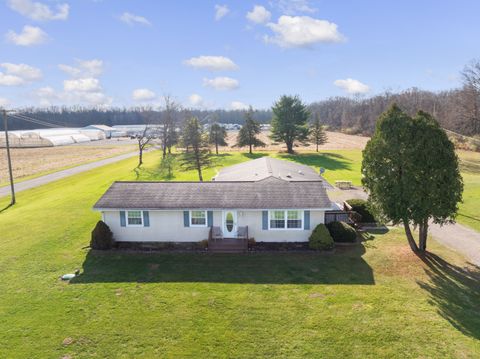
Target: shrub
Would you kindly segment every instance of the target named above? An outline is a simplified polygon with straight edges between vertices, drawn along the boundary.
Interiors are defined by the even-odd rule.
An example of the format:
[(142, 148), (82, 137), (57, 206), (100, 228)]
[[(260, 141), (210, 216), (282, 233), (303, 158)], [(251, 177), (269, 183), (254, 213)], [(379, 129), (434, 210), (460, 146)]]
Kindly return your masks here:
[(93, 231), (92, 232), (90, 246), (93, 249), (104, 250), (111, 249), (114, 243), (113, 234), (107, 224), (102, 221), (98, 221)]
[(352, 208), (353, 211), (358, 213), (361, 217), (361, 222), (366, 223), (372, 223), (376, 222), (376, 221), (372, 213), (369, 211), (367, 201), (360, 199), (351, 199), (346, 201)]
[(327, 224), (328, 231), (332, 237), (334, 242), (347, 243), (352, 243), (356, 241), (357, 235), (355, 229), (345, 222), (332, 222)]
[(324, 224), (318, 224), (312, 232), (309, 238), (309, 245), (310, 249), (319, 250), (326, 250), (334, 248), (334, 242), (327, 228)]
[(197, 244), (198, 249), (202, 249), (204, 250), (208, 248), (208, 240), (206, 239), (199, 241)]

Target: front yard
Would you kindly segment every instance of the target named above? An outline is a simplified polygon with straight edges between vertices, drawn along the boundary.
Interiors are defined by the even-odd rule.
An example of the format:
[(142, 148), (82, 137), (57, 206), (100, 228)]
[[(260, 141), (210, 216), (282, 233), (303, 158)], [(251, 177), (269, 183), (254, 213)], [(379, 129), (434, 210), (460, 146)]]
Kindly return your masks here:
[[(299, 253), (258, 253), (247, 255), (228, 255), (107, 252), (95, 254), (87, 248), (90, 232), (99, 216), (90, 208), (114, 179), (135, 179), (135, 159), (130, 159), (18, 194), (18, 205), (0, 213), (0, 358), (61, 358), (68, 355), (72, 358), (167, 357), (415, 357), (431, 358), (446, 357), (476, 358), (480, 356), (480, 269), (468, 266), (462, 258), (431, 241), (431, 255), (422, 260), (411, 253), (401, 230), (391, 229), (387, 234), (371, 234), (375, 237), (358, 247), (338, 249), (334, 254)], [(345, 176), (358, 167), (345, 152), (328, 156), (326, 162), (312, 154), (308, 159), (328, 169), (337, 167)], [(154, 175), (158, 154), (148, 153), (146, 169), (138, 174), (139, 179)], [(60, 282), (58, 276), (81, 268), (81, 274), (70, 283)], [(232, 161), (247, 160), (245, 155), (232, 153)], [(194, 179), (192, 173), (183, 173), (175, 179)], [(6, 206), (5, 198), (0, 200), (0, 209)]]

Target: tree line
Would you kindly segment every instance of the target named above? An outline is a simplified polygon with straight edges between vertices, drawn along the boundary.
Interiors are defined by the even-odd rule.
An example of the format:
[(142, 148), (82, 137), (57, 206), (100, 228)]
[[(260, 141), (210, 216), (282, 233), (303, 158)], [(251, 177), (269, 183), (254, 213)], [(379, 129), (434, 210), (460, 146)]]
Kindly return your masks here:
[[(435, 92), (413, 88), (395, 93), (388, 91), (378, 95), (367, 98), (335, 97), (309, 104), (308, 109), (313, 115), (319, 117), (323, 125), (327, 125), (330, 130), (337, 131), (343, 131), (348, 133), (369, 135), (373, 134), (378, 117), (394, 103), (398, 104), (409, 115), (413, 116), (417, 111), (421, 110), (432, 114), (443, 128), (469, 136), (475, 136), (480, 135), (480, 60), (472, 60), (460, 74), (463, 83), (460, 88), (445, 91)], [(144, 124), (148, 118), (170, 116), (169, 109), (165, 106), (159, 110), (147, 107), (127, 108), (96, 109), (80, 107), (53, 107), (45, 109), (29, 108), (21, 110), (25, 115), (55, 124), (61, 127), (81, 127), (93, 124), (117, 125), (134, 124)], [(220, 109), (214, 110), (182, 109), (178, 107), (176, 111), (186, 111), (203, 122), (206, 120), (221, 123), (236, 123), (242, 125), (246, 122), (245, 110), (226, 110)], [(260, 123), (270, 123), (274, 115), (271, 109), (256, 110), (256, 120)], [(10, 124), (12, 130), (29, 129), (39, 127), (35, 124), (16, 120)]]

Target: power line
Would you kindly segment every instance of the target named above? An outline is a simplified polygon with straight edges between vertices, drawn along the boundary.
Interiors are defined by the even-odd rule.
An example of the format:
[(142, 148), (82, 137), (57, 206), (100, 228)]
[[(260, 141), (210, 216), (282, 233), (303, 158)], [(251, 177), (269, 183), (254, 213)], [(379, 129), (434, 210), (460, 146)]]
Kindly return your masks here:
[(17, 119), (19, 119), (38, 124), (48, 127), (69, 127), (69, 126), (63, 123), (56, 123), (51, 121), (41, 120), (40, 119), (25, 115), (23, 114), (17, 113), (13, 115), (9, 115), (10, 117), (14, 116)]
[(57, 127), (57, 126), (39, 121), (27, 119), (20, 117), (18, 117), (14, 115), (8, 115), (8, 117), (12, 118), (12, 119), (25, 121), (31, 123), (38, 125), (52, 128)]

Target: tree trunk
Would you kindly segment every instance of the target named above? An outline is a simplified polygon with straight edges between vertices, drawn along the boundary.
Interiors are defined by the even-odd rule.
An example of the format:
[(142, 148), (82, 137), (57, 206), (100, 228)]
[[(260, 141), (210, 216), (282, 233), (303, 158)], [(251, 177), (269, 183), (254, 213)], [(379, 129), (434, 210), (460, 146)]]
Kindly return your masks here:
[(249, 153), (252, 154), (252, 145), (250, 142), (249, 147)]
[(193, 149), (193, 150), (195, 153), (195, 158), (197, 170), (199, 177), (199, 181), (202, 182), (203, 182), (202, 169), (201, 171), (200, 155), (199, 150), (196, 148)]
[(218, 155), (218, 144), (216, 141), (215, 143), (216, 155)]
[(424, 220), (424, 222), (420, 224), (419, 229), (419, 249), (421, 252), (425, 252), (427, 248), (428, 227), (428, 220)]
[(167, 146), (164, 144), (162, 144), (162, 149), (163, 153), (162, 154), (162, 158), (165, 158), (166, 156)]
[(287, 147), (287, 151), (289, 154), (293, 154), (294, 153), (293, 150), (293, 142), (289, 141), (286, 142)]
[(171, 146), (168, 146), (168, 154), (171, 154)]
[(418, 252), (419, 250), (419, 249), (412, 234), (409, 224), (407, 220), (403, 220), (403, 222), (407, 238), (409, 244), (413, 252)]
[(138, 166), (137, 165), (138, 169), (143, 163), (143, 148), (140, 144), (139, 146), (139, 157)]
[(319, 145), (317, 140), (316, 145), (316, 152), (320, 151), (319, 150)]

